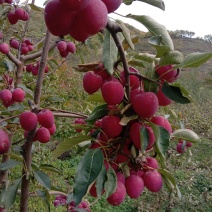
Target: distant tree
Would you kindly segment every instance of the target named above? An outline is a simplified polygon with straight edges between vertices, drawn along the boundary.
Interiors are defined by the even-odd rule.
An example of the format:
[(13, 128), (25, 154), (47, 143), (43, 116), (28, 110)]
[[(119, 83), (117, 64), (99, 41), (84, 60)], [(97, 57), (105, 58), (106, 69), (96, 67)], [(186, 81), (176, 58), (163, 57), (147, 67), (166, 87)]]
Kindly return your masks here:
[(212, 35), (210, 34), (206, 35), (204, 37), (205, 42), (206, 41), (212, 43)]
[(173, 38), (191, 38), (196, 34), (194, 32), (186, 30), (177, 30), (173, 31), (169, 31), (170, 36)]

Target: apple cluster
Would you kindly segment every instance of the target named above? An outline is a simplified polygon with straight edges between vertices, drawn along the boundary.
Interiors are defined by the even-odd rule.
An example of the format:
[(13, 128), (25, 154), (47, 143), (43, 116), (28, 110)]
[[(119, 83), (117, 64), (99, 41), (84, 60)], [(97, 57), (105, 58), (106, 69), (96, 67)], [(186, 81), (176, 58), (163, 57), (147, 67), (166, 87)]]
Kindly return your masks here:
[(30, 111), (26, 111), (21, 114), (19, 118), (20, 123), (21, 127), (25, 130), (24, 135), (25, 139), (27, 137), (28, 133), (34, 129), (37, 128), (38, 122), (40, 126), (38, 129), (36, 129), (36, 132), (34, 136), (34, 141), (38, 141), (42, 143), (46, 143), (49, 142), (50, 138), (50, 136), (54, 134), (56, 131), (56, 126), (54, 122), (54, 116), (52, 112), (48, 109), (43, 109), (37, 114), (34, 113)]
[(71, 212), (76, 212), (80, 210), (83, 210), (85, 212), (90, 212), (89, 203), (87, 201), (83, 201), (76, 207), (73, 201), (67, 205), (66, 203), (67, 197), (62, 195), (57, 195), (54, 201), (54, 205), (55, 207), (62, 206), (67, 206), (68, 208), (68, 210), (66, 211)]
[[(40, 63), (38, 60), (35, 64), (30, 64), (26, 65), (26, 66), (25, 70), (30, 73), (32, 73), (33, 76), (37, 76), (38, 74)], [(49, 69), (47, 65), (45, 67), (45, 71), (43, 72), (48, 73)]]
[[(90, 145), (90, 149), (100, 148), (105, 158), (105, 166), (107, 170), (111, 166), (116, 172), (118, 181), (116, 191), (106, 200), (112, 205), (120, 205), (124, 200), (126, 195), (132, 198), (138, 198), (142, 193), (145, 187), (152, 192), (158, 192), (162, 189), (163, 181), (162, 176), (158, 170), (159, 166), (157, 160), (151, 155), (156, 139), (154, 132), (151, 126), (154, 124), (165, 129), (169, 135), (172, 133), (172, 127), (168, 120), (157, 113), (160, 106), (167, 106), (172, 102), (163, 92), (161, 88), (165, 82), (173, 82), (178, 79), (179, 75), (178, 70), (173, 69), (173, 65), (168, 65), (161, 67), (155, 67), (155, 73), (158, 77), (158, 89), (155, 91), (146, 91), (142, 81), (139, 77), (139, 71), (132, 67), (129, 68), (130, 88), (130, 94), (128, 98), (126, 95), (126, 80), (124, 71), (118, 71), (112, 76), (107, 73), (101, 63), (97, 68), (86, 72), (83, 77), (83, 89), (89, 94), (93, 94), (99, 90), (106, 104), (109, 112), (100, 119), (96, 120), (92, 129), (89, 134), (95, 138)], [(95, 182), (90, 189), (90, 194), (95, 197), (97, 196), (96, 191)], [(144, 146), (142, 139), (142, 132), (146, 132), (148, 142)], [(86, 124), (86, 120), (80, 119), (76, 119), (74, 124)], [(123, 171), (122, 166), (124, 165), (129, 172)], [(76, 130), (78, 133), (82, 131), (79, 126)], [(128, 121), (122, 121), (126, 119)]]
[(47, 3), (45, 8), (44, 15), (46, 25), (49, 30), (52, 34), (56, 36), (60, 36), (71, 35), (75, 40), (84, 42), (89, 36), (96, 34), (105, 28), (108, 20), (108, 14), (116, 10), (121, 4), (123, 0), (83, 0), (79, 1), (73, 0), (52, 0)]
[(1, 4), (7, 3), (8, 4), (12, 4), (13, 0), (1, 0), (0, 3)]
[(10, 11), (7, 15), (8, 20), (11, 25), (13, 25), (17, 23), (19, 21), (17, 20), (27, 21), (29, 19), (29, 15), (28, 12), (27, 12), (23, 9), (19, 7), (20, 8), (15, 8), (15, 9)]
[(192, 145), (192, 143), (191, 142), (187, 142), (183, 140), (179, 140), (178, 145), (177, 143), (176, 151), (180, 154), (184, 153), (185, 151), (186, 153), (187, 148), (191, 147)]
[(19, 45), (20, 46), (20, 48), (21, 54), (25, 55), (29, 52), (33, 51), (34, 47), (33, 48), (33, 43), (28, 39), (24, 39), (21, 43), (21, 47), (20, 44), (20, 43), (17, 39), (13, 38), (11, 38), (9, 43), (11, 47), (15, 49), (19, 49)]
[(62, 55), (60, 56), (66, 58), (70, 52), (71, 53), (74, 54), (76, 51), (76, 47), (74, 43), (72, 42), (68, 42), (61, 40), (63, 41), (59, 41), (57, 44), (57, 49), (59, 50), (59, 54)]
[(2, 104), (6, 107), (8, 107), (12, 105), (17, 102), (19, 102), (17, 103), (23, 102), (23, 101), (25, 97), (25, 91), (23, 89), (19, 88), (12, 89), (12, 88), (10, 89), (4, 89), (0, 91), (0, 98), (2, 102)]
[(9, 151), (11, 144), (9, 136), (7, 132), (2, 129), (0, 129), (0, 155), (7, 153)]
[[(122, 171), (119, 171), (117, 167), (116, 168), (113, 164), (107, 163), (109, 162), (105, 160), (105, 164), (106, 170), (108, 170), (110, 165), (114, 168), (115, 168), (116, 174), (117, 180), (117, 186), (116, 190), (112, 195), (107, 198), (108, 203), (114, 206), (117, 206), (121, 204), (125, 199), (126, 195), (127, 195), (131, 198), (135, 199), (139, 198), (142, 194), (144, 190), (145, 186), (149, 191), (154, 192), (158, 192), (161, 190), (163, 183), (161, 174), (157, 171), (159, 167), (158, 163), (156, 159), (151, 157), (146, 157), (146, 159), (142, 161), (142, 168), (138, 166), (136, 168), (132, 166), (129, 171), (129, 174), (127, 174), (126, 178)], [(94, 183), (91, 187), (89, 192), (91, 196), (96, 197), (97, 197), (96, 186), (95, 188), (96, 184), (94, 181)], [(105, 192), (103, 189), (102, 194)]]
[[(11, 47), (14, 49), (19, 49), (20, 47), (20, 50), (21, 54), (25, 55), (29, 52), (33, 51), (34, 47), (33, 48), (33, 43), (28, 39), (24, 39), (21, 43), (16, 39), (15, 38), (11, 38), (9, 42), (9, 46), (8, 44), (4, 42), (0, 43), (0, 52), (3, 54), (8, 54), (10, 50), (10, 46)], [(0, 41), (3, 38), (3, 34), (4, 33), (0, 32)]]

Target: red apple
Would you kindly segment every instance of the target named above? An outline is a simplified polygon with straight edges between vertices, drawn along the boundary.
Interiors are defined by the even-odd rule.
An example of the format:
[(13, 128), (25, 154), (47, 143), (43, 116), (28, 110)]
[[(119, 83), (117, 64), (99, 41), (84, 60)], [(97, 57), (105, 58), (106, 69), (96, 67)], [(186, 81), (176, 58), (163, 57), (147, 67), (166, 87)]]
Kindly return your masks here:
[(37, 115), (39, 124), (43, 127), (47, 128), (51, 128), (54, 124), (54, 116), (52, 112), (53, 111), (51, 111), (48, 109), (44, 109), (40, 111)]
[(23, 129), (27, 131), (30, 131), (34, 129), (37, 125), (38, 119), (36, 114), (30, 111), (25, 111), (27, 112), (23, 112), (20, 116), (19, 121), (20, 119), (20, 124)]
[(159, 106), (158, 105), (158, 99), (154, 92), (146, 92), (136, 95), (132, 100), (132, 105), (134, 110), (140, 117), (144, 119), (149, 118), (151, 118), (157, 111)]
[(11, 143), (10, 142), (9, 136), (7, 132), (1, 129), (0, 130), (0, 154), (4, 154), (8, 152), (10, 148)]

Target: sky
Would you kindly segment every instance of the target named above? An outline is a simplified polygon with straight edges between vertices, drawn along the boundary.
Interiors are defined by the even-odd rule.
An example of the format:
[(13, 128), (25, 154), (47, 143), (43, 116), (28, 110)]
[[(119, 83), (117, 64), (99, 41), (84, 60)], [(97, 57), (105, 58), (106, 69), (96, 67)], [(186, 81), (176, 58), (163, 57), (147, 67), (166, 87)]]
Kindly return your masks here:
[[(122, 15), (132, 14), (137, 15), (147, 15), (151, 17), (161, 24), (165, 26), (169, 30), (186, 30), (190, 31), (195, 32), (195, 37), (199, 36), (203, 37), (208, 34), (212, 34), (212, 0), (163, 0), (165, 4), (166, 9), (164, 11), (152, 6), (142, 2), (137, 1), (129, 5), (122, 4), (116, 12)], [(120, 19), (125, 22), (130, 24), (142, 31), (147, 31), (145, 27), (141, 24), (135, 21), (128, 18), (122, 18), (121, 16), (110, 14), (112, 18)], [(37, 5), (41, 6), (45, 0), (35, 0)]]

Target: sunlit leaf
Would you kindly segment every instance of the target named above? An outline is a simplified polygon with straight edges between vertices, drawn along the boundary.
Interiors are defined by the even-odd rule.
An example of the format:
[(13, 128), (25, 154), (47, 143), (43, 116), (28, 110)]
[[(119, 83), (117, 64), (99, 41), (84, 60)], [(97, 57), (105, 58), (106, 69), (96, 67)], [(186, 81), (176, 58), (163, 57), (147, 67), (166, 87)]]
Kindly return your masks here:
[(42, 11), (43, 9), (39, 7), (34, 4), (29, 4), (29, 6), (30, 6), (32, 10), (37, 11)]
[(88, 98), (87, 96), (86, 101), (92, 102), (96, 102), (105, 103), (105, 102), (101, 94), (102, 93), (97, 92), (91, 95), (88, 95)]
[(159, 64), (159, 66), (163, 66), (173, 64), (178, 64), (182, 62), (184, 58), (183, 54), (181, 52), (177, 51), (170, 51), (166, 53), (161, 57)]
[(103, 46), (103, 54), (102, 52), (103, 58), (103, 62), (104, 66), (108, 73), (110, 73), (112, 75), (114, 71), (114, 65), (117, 59), (118, 51), (118, 50), (114, 41), (111, 34), (110, 34), (108, 30), (105, 30), (105, 36)]
[[(165, 10), (165, 5), (163, 1), (161, 0), (136, 0), (139, 1), (149, 4), (158, 8), (162, 10)], [(127, 5), (133, 4), (131, 3), (135, 0), (123, 0), (123, 3)]]
[(169, 47), (169, 50), (174, 50), (174, 46), (171, 38), (166, 28), (162, 25), (156, 22), (155, 20), (148, 16), (138, 16), (129, 14), (127, 17), (131, 18), (139, 22), (145, 26), (153, 35), (154, 36), (158, 36), (158, 35), (162, 37), (162, 41), (161, 43), (166, 46)]
[(194, 52), (196, 53), (192, 53), (186, 56), (182, 62), (178, 65), (175, 65), (174, 68), (184, 68), (188, 67), (192, 68), (192, 67), (196, 68), (200, 66), (209, 60), (212, 56), (212, 52), (201, 53), (199, 52)]
[(123, 22), (120, 20), (116, 20), (116, 22), (118, 22), (122, 30), (122, 32), (124, 36), (124, 37), (128, 43), (131, 49), (134, 50), (134, 45), (131, 39), (130, 33), (129, 29), (125, 26), (124, 22)]
[(156, 49), (157, 53), (156, 57), (160, 57), (164, 55), (165, 53), (170, 51), (170, 48), (162, 43), (162, 36), (158, 35), (159, 36), (153, 36), (150, 38), (149, 39), (149, 43)]
[(42, 164), (39, 166), (39, 170), (40, 169), (47, 171), (50, 171), (55, 173), (62, 174), (62, 171), (52, 165), (48, 164)]
[(179, 130), (175, 130), (171, 135), (171, 137), (179, 140), (183, 140), (191, 142), (198, 142), (200, 139), (198, 135), (196, 133), (189, 129), (177, 129)]

